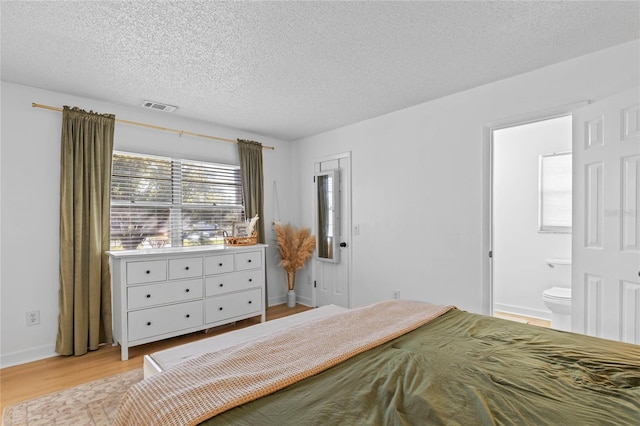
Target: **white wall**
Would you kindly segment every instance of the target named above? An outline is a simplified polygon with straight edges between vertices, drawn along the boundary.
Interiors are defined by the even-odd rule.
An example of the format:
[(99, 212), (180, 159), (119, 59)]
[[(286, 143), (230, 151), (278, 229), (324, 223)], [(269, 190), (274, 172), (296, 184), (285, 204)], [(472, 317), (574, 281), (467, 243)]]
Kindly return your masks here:
[[(542, 292), (550, 286), (551, 271), (544, 259), (571, 259), (571, 234), (549, 233), (538, 233), (539, 175), (539, 156), (543, 154), (572, 151), (572, 119), (568, 116), (499, 130), (494, 133), (494, 166), (493, 170), (494, 188), (493, 196), (494, 246), (494, 310), (550, 320), (550, 312), (542, 302)], [(570, 274), (566, 279), (570, 288)]]
[[(348, 126), (300, 140), (293, 147), (299, 168), (297, 181), (310, 183), (313, 159), (347, 151), (352, 152), (352, 224), (360, 226), (360, 236), (352, 236), (352, 287), (353, 305), (357, 306), (392, 297), (392, 288), (401, 289), (402, 298), (427, 300), (435, 303), (452, 304), (469, 311), (490, 313), (488, 212), (489, 166), (487, 123), (588, 99), (596, 100), (640, 84), (640, 43), (635, 41), (609, 49)], [(311, 187), (300, 187), (301, 222), (311, 223)], [(300, 292), (311, 292), (311, 286), (301, 286)]]
[[(60, 106), (71, 105), (149, 123), (230, 138), (250, 138), (277, 147), (275, 152), (265, 151), (265, 209), (267, 229), (273, 212), (272, 181), (277, 180), (281, 220), (311, 227), (312, 219), (311, 180), (314, 159), (348, 151), (352, 152), (353, 225), (360, 225), (360, 235), (352, 238), (353, 306), (391, 297), (391, 288), (400, 288), (403, 298), (428, 300), (437, 303), (450, 303), (471, 311), (489, 313), (488, 210), (488, 122), (586, 99), (596, 100), (640, 84), (640, 43), (636, 41), (580, 58), (308, 138), (292, 144), (164, 114), (95, 101), (3, 82), (1, 108), (2, 131), (1, 186), (1, 331), (0, 365), (4, 366), (52, 355), (57, 327), (59, 146), (61, 114), (31, 107), (31, 102)], [(194, 139), (117, 124), (115, 149), (192, 156), (205, 160), (237, 162), (234, 145)], [(276, 264), (275, 248), (270, 247), (268, 273), (270, 304), (284, 300), (284, 279)], [(25, 311), (40, 309), (42, 325), (25, 327)], [(301, 298), (311, 300), (312, 287), (308, 284), (295, 287)], [(307, 282), (304, 270), (300, 282)]]
[[(273, 181), (277, 181), (282, 220), (296, 220), (297, 216), (290, 165), (292, 161), (290, 143), (241, 131), (180, 118), (167, 113), (106, 103), (9, 83), (2, 82), (1, 118), (2, 122), (1, 193), (1, 238), (2, 268), (0, 272), (1, 298), (1, 332), (0, 365), (3, 367), (54, 355), (58, 312), (58, 271), (59, 253), (58, 240), (61, 113), (32, 107), (32, 102), (60, 107), (64, 105), (74, 106), (103, 113), (113, 113), (120, 118), (232, 139), (241, 138), (257, 140), (276, 149), (263, 151), (265, 187), (265, 208), (267, 237), (271, 238), (272, 193)], [(239, 164), (236, 144), (185, 136), (117, 123), (114, 140), (114, 149), (119, 150), (172, 156), (224, 163)], [(275, 245), (270, 240), (267, 252), (267, 266), (269, 304), (283, 303), (285, 296), (284, 278), (278, 265)], [(26, 327), (25, 312), (40, 309), (41, 325)]]

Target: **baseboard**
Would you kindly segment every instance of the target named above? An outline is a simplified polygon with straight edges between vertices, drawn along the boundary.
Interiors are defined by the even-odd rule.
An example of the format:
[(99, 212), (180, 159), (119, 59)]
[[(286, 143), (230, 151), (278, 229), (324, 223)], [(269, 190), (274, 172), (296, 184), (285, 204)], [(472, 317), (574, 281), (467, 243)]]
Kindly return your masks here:
[(284, 295), (282, 296), (281, 296), (269, 298), (268, 302), (268, 306), (270, 307), (280, 305), (286, 303), (286, 296)]
[(49, 344), (26, 350), (9, 353), (0, 355), (0, 368), (4, 368), (27, 363), (53, 357), (58, 356), (58, 355), (55, 351), (55, 345)]
[[(287, 303), (286, 299), (286, 295), (277, 297), (269, 298), (268, 302), (268, 306), (270, 307)], [(308, 297), (302, 297), (296, 294), (296, 303), (310, 307), (313, 307), (312, 303), (312, 299)]]
[(551, 316), (550, 312), (517, 306), (505, 304), (494, 303), (494, 311), (496, 311), (513, 314), (550, 321)]
[(300, 304), (310, 307), (313, 307), (312, 303), (312, 299), (308, 297), (303, 297), (298, 296), (296, 297), (296, 301), (299, 305)]

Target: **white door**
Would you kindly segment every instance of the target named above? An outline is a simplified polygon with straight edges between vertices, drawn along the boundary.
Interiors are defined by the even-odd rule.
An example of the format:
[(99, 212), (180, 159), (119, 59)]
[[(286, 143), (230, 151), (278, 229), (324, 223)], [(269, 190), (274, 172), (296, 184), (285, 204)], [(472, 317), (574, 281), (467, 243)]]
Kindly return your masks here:
[[(337, 236), (339, 240), (338, 251), (339, 249), (338, 263), (324, 261), (317, 258), (317, 250), (314, 256), (313, 268), (314, 294), (315, 307), (332, 304), (350, 308), (350, 270), (351, 248), (351, 183), (350, 166), (351, 160), (350, 153), (345, 153), (317, 160), (314, 164), (314, 173), (319, 173), (330, 170), (338, 170), (339, 192), (339, 199), (338, 224), (339, 232)], [(314, 231), (317, 236), (317, 201), (314, 201)], [(314, 200), (316, 199), (316, 192), (313, 188)]]
[(640, 187), (640, 92), (638, 87), (590, 105), (574, 113), (573, 132), (573, 202), (572, 331), (615, 340), (640, 344)]

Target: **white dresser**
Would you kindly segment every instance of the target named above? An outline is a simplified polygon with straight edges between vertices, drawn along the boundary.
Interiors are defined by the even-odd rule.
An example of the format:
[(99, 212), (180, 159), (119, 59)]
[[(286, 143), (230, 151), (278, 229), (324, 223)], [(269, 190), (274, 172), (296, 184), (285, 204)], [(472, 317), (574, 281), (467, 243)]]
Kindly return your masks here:
[(265, 245), (259, 244), (251, 246), (236, 247), (209, 246), (147, 250), (115, 251), (109, 252), (112, 282), (113, 324), (114, 343), (121, 344), (121, 360), (127, 360), (129, 347), (209, 328), (260, 315), (261, 321), (265, 321)]

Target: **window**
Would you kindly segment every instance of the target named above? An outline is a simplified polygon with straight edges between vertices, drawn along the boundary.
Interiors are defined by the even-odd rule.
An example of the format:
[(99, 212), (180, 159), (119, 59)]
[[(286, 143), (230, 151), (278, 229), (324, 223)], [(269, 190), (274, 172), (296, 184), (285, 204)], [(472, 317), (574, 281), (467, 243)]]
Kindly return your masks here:
[(235, 166), (120, 152), (114, 152), (113, 157), (111, 192), (111, 250), (125, 250), (219, 244), (224, 243), (223, 230), (231, 234), (233, 223), (244, 221), (243, 193), (239, 166)]
[(547, 154), (540, 156), (539, 193), (539, 232), (549, 232), (570, 233), (572, 224), (572, 156), (570, 152)]

